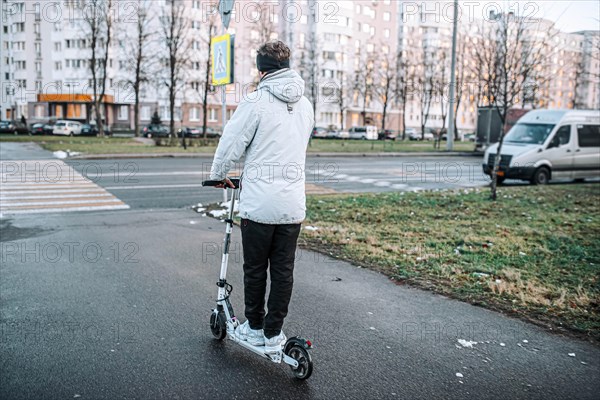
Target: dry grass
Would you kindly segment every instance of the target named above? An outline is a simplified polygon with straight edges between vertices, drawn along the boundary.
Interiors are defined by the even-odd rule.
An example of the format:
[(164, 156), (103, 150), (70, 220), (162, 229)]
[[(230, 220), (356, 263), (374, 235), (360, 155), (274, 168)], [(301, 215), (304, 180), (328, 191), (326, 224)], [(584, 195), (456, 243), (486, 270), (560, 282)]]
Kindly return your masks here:
[(316, 196), (309, 198), (307, 224), (319, 227), (318, 231), (304, 231), (302, 238), (305, 245), (383, 272), (395, 280), (423, 286), (433, 290), (475, 303), (521, 315), (539, 322), (562, 326), (600, 340), (600, 205), (600, 184), (575, 185), (501, 188), (498, 203), (488, 201), (489, 191), (484, 189), (424, 193)]

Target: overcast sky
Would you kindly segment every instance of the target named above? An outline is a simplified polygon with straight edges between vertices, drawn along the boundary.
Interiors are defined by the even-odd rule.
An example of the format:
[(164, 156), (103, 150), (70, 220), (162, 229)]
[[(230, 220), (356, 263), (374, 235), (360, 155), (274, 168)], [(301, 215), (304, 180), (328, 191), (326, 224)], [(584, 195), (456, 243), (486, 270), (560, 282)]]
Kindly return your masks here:
[(594, 0), (559, 1), (551, 0), (541, 1), (521, 0), (517, 1), (513, 0), (497, 0), (495, 1), (484, 1), (481, 3), (494, 3), (504, 6), (516, 4), (520, 7), (520, 14), (524, 14), (556, 21), (557, 27), (566, 32), (571, 32), (585, 30), (600, 30), (600, 1)]

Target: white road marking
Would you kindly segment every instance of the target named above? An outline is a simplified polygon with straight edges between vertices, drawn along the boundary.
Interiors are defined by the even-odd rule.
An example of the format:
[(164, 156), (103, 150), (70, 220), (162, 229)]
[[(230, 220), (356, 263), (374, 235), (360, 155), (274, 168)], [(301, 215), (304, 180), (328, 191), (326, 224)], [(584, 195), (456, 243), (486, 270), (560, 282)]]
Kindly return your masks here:
[(130, 208), (126, 204), (107, 191), (88, 179), (60, 160), (45, 160), (37, 161), (0, 161), (0, 169), (3, 173), (0, 182), (0, 215), (9, 214), (41, 213), (73, 211), (112, 210)]
[(152, 189), (159, 189), (182, 188), (191, 188), (202, 187), (202, 184), (180, 184), (176, 185), (150, 185), (128, 186), (115, 186), (105, 187), (105, 189), (110, 190), (129, 190)]

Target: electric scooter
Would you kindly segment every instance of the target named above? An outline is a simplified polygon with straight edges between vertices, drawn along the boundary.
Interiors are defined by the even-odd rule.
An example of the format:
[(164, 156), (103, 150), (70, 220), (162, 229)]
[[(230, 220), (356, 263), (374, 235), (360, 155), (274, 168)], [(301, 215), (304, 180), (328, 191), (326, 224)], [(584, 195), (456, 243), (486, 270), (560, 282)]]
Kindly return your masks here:
[[(240, 179), (230, 179), (234, 186), (229, 204), (228, 217), (225, 221), (226, 227), (219, 280), (217, 284), (218, 288), (217, 307), (213, 309), (210, 318), (210, 328), (213, 335), (217, 340), (222, 340), (227, 337), (243, 347), (275, 363), (284, 363), (290, 365), (292, 372), (297, 379), (304, 380), (311, 376), (313, 369), (313, 363), (308, 350), (312, 348), (312, 343), (308, 340), (297, 336), (289, 338), (283, 346), (281, 350), (275, 353), (266, 353), (264, 346), (255, 346), (235, 338), (235, 329), (241, 324), (235, 316), (230, 300), (230, 295), (233, 289), (232, 285), (226, 281), (230, 243), (233, 223), (235, 201), (239, 191)], [(201, 182), (203, 186), (213, 186), (222, 185), (223, 181), (213, 181), (209, 180)]]

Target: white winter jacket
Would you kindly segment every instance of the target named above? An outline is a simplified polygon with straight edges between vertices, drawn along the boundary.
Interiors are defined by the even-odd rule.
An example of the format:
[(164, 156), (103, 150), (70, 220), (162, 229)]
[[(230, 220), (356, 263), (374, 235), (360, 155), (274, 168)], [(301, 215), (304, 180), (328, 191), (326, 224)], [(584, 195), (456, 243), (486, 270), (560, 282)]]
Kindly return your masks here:
[(223, 180), (234, 164), (245, 154), (245, 159), (241, 183), (239, 210), (239, 217), (266, 224), (280, 224), (301, 223), (305, 218), (305, 167), (306, 149), (314, 124), (314, 113), (310, 101), (303, 96), (305, 83), (298, 73), (290, 69), (284, 69), (269, 74), (262, 79), (256, 91), (245, 96), (238, 106), (231, 119), (226, 125), (216, 151), (211, 170), (211, 180)]

